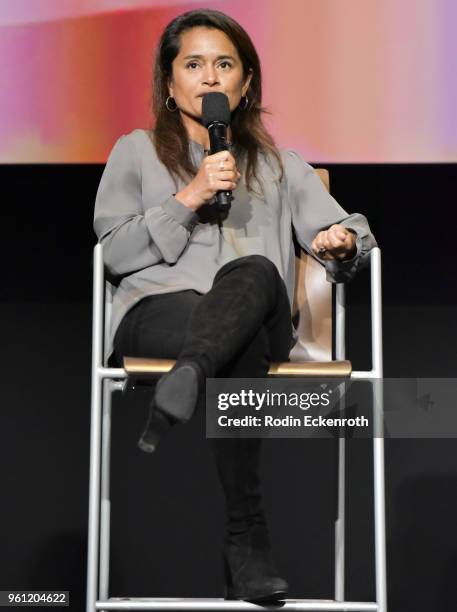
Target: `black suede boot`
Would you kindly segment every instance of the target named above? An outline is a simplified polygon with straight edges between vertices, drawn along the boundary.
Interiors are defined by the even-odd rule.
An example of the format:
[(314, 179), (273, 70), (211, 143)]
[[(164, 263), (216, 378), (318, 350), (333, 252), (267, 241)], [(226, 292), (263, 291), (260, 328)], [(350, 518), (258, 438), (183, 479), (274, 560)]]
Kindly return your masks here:
[(272, 337), (280, 338), (280, 344), (286, 344), (286, 359), (289, 351), (291, 330), (290, 307), (285, 286), (274, 264), (263, 256), (254, 255), (239, 258), (223, 266), (216, 275), (211, 290), (206, 294), (192, 313), (187, 328), (183, 348), (173, 369), (158, 382), (151, 407), (147, 426), (139, 442), (139, 447), (146, 452), (153, 452), (163, 434), (176, 422), (185, 422), (190, 419), (195, 409), (199, 393), (203, 391), (205, 378), (215, 376), (255, 337), (262, 325), (276, 330)]
[(196, 362), (185, 360), (178, 360), (173, 368), (158, 381), (150, 406), (148, 420), (144, 431), (138, 443), (139, 448), (144, 452), (151, 453), (155, 451), (161, 439), (174, 424), (187, 422), (193, 414), (199, 394), (203, 387), (205, 378), (202, 370)]
[(221, 370), (246, 348), (263, 325), (269, 330), (275, 330), (270, 334), (270, 340), (277, 338), (281, 347), (270, 346), (271, 354), (284, 353), (283, 344), (287, 343), (286, 360), (289, 354), (292, 323), (290, 316), (290, 305), (284, 283), (275, 265), (265, 257), (258, 254), (239, 258), (223, 266), (216, 275), (211, 289), (200, 302), (193, 312), (190, 318), (183, 347), (178, 359), (197, 361), (207, 377), (218, 376)]
[(261, 444), (261, 439), (238, 439), (215, 439), (211, 440), (220, 479), (225, 494), (227, 514), (227, 531), (224, 555), (224, 565), (226, 584), (226, 598), (262, 602), (282, 600), (287, 596), (288, 583), (279, 576), (272, 557), (267, 525), (262, 508), (259, 475), (259, 459)]
[(154, 400), (152, 400), (149, 409), (148, 417), (144, 432), (142, 434), (138, 442), (138, 446), (143, 452), (152, 453), (156, 450), (160, 441), (172, 426), (176, 424), (176, 420), (160, 411), (156, 410)]

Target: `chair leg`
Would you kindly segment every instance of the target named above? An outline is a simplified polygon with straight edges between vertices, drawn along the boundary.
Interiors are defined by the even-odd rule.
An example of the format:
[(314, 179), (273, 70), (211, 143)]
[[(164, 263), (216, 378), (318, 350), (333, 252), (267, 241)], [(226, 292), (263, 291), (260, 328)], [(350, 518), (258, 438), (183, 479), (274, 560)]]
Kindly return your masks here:
[(87, 586), (86, 603), (86, 612), (95, 612), (96, 608), (97, 594), (97, 583), (98, 575), (97, 566), (99, 547), (99, 524), (100, 502), (100, 447), (102, 388), (103, 382), (98, 376), (96, 371), (92, 371), (91, 400), (91, 422), (90, 447), (89, 503), (88, 530)]
[(379, 378), (372, 381), (374, 417), (373, 446), (374, 484), (374, 507), (375, 529), (375, 563), (376, 585), (376, 599), (379, 612), (387, 612), (386, 560), (385, 523), (385, 491), (384, 468), (384, 449), (383, 426), (383, 396), (382, 379)]
[(100, 599), (105, 600), (109, 598), (109, 567), (110, 545), (110, 461), (111, 439), (111, 408), (113, 389), (112, 380), (104, 380), (103, 405), (102, 438), (101, 482), (101, 503), (100, 526), (100, 550), (99, 573), (99, 595)]
[(340, 437), (338, 442), (338, 514), (335, 523), (335, 601), (344, 601), (345, 593), (345, 498), (345, 454), (346, 442), (345, 438)]

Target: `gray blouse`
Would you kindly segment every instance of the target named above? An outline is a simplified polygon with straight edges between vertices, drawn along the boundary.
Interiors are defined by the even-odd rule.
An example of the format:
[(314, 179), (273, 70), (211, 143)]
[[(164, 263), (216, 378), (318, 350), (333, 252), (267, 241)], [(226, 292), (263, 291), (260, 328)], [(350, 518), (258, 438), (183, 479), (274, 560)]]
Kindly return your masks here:
[[(359, 213), (348, 215), (327, 191), (313, 168), (292, 150), (280, 150), (284, 166), (284, 179), (279, 183), (277, 171), (263, 154), (259, 156), (259, 173), (263, 186), (263, 194), (248, 192), (241, 178), (235, 191), (231, 209), (227, 217), (218, 224), (211, 205), (205, 205), (196, 213), (175, 199), (173, 195), (186, 186), (182, 181), (176, 183), (157, 156), (154, 146), (146, 130), (137, 129), (117, 141), (109, 157), (98, 189), (95, 206), (94, 229), (103, 248), (105, 266), (117, 284), (113, 300), (109, 342), (105, 349), (105, 360), (112, 352), (114, 335), (122, 319), (130, 308), (148, 295), (193, 289), (203, 294), (210, 290), (215, 275), (220, 267), (238, 257), (253, 254), (263, 254), (276, 265), (286, 285), (291, 305), (293, 301), (295, 268), (292, 226), (300, 245), (317, 260), (311, 250), (311, 243), (318, 232), (338, 222), (357, 234), (357, 254), (350, 260), (321, 262), (326, 268), (328, 281), (343, 282), (351, 279), (367, 259), (367, 254), (376, 244), (365, 217)], [(205, 154), (202, 146), (191, 140), (191, 155), (198, 168)]]

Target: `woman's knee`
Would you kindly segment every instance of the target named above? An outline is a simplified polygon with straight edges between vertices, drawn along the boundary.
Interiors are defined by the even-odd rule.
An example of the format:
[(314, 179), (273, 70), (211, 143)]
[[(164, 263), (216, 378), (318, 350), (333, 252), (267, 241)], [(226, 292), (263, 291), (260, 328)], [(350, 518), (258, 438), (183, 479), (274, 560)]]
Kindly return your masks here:
[(251, 272), (253, 278), (264, 278), (269, 282), (275, 282), (282, 281), (278, 270), (275, 264), (269, 259), (262, 255), (255, 254), (253, 255), (244, 256), (231, 261), (223, 266), (217, 273), (214, 281), (215, 283), (227, 274), (234, 271), (243, 271), (245, 274)]

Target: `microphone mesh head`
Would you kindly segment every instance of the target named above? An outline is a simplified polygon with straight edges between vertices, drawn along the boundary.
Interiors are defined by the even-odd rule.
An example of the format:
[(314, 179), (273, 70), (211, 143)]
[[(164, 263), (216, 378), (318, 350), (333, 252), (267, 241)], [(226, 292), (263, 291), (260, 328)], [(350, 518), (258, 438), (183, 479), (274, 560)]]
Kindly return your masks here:
[(211, 92), (203, 96), (202, 107), (202, 122), (206, 128), (215, 121), (223, 123), (228, 127), (230, 124), (230, 110), (228, 98), (226, 95), (220, 92)]

